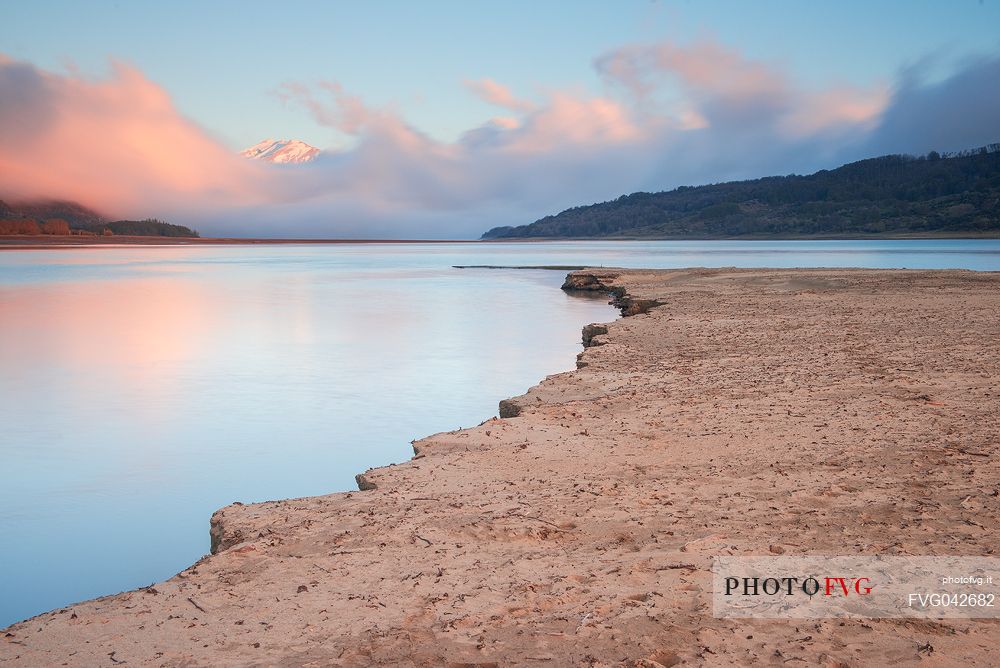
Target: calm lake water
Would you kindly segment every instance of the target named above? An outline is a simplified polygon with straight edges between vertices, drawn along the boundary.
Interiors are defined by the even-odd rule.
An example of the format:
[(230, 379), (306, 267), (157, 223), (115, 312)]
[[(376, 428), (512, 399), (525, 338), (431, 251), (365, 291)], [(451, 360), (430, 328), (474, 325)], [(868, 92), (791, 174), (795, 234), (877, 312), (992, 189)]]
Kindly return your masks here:
[(112, 247), (0, 252), (0, 626), (74, 601), (149, 584), (181, 570), (208, 551), (208, 516), (223, 505), (354, 489), (354, 475), (367, 468), (408, 459), (411, 439), (480, 422), (495, 414), (498, 400), (521, 393), (546, 375), (573, 368), (582, 325), (617, 315), (604, 301), (567, 296), (559, 290), (565, 271), (453, 270), (454, 264), (587, 265), (642, 267), (733, 266), (837, 266), (1000, 269), (1000, 241), (912, 241), (698, 242), (605, 242), (219, 247)]

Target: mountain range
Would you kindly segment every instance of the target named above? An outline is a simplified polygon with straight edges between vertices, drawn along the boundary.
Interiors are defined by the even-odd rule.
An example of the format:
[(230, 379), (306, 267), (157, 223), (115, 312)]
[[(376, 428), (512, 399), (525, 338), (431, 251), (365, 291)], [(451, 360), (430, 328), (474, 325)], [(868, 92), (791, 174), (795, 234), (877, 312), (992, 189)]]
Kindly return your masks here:
[(321, 151), (319, 149), (299, 140), (280, 139), (281, 140), (266, 139), (240, 153), (243, 157), (275, 163), (303, 163), (313, 161)]

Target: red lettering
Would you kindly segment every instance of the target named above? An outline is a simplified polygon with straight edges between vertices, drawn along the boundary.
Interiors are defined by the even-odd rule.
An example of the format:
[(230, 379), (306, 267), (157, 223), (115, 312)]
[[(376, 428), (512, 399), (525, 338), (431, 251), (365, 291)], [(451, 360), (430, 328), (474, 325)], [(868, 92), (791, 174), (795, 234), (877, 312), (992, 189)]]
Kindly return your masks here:
[(846, 597), (849, 593), (849, 586), (845, 578), (841, 577), (837, 578), (826, 577), (825, 580), (825, 596), (833, 596), (838, 586)]
[(870, 584), (872, 580), (868, 577), (856, 578), (832, 577), (825, 577), (824, 582), (825, 596), (831, 596), (841, 594), (846, 597), (849, 596), (852, 589), (859, 595), (866, 595), (870, 594), (873, 588)]

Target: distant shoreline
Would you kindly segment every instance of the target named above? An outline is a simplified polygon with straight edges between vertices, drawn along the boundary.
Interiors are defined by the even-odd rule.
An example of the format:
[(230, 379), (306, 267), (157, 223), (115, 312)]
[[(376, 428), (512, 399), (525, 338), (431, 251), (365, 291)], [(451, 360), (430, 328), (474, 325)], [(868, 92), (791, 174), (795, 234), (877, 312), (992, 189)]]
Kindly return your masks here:
[(811, 235), (760, 235), (714, 236), (681, 235), (667, 236), (580, 236), (568, 237), (546, 236), (524, 237), (503, 237), (480, 239), (485, 242), (567, 241), (844, 241), (950, 239), (972, 240), (983, 239), (1000, 239), (1000, 232), (966, 233), (944, 232), (921, 232), (923, 233), (889, 234), (855, 234), (833, 235), (829, 234)]
[(898, 240), (967, 240), (1000, 239), (1000, 233), (941, 234), (923, 233), (899, 235), (819, 235), (711, 237), (687, 236), (653, 237), (638, 236), (604, 237), (522, 237), (479, 239), (334, 239), (171, 237), (137, 236), (20, 235), (0, 236), (0, 250), (32, 250), (58, 248), (108, 247), (121, 245), (144, 246), (296, 245), (393, 244), (472, 244), (561, 242), (582, 241), (592, 242), (605, 241), (807, 241)]
[(13, 250), (86, 247), (126, 245), (141, 246), (190, 246), (213, 245), (278, 245), (301, 244), (315, 245), (334, 244), (409, 244), (480, 243), (480, 240), (431, 240), (409, 239), (289, 239), (241, 238), (167, 237), (141, 236), (66, 236), (38, 235), (36, 236), (0, 236), (0, 250)]

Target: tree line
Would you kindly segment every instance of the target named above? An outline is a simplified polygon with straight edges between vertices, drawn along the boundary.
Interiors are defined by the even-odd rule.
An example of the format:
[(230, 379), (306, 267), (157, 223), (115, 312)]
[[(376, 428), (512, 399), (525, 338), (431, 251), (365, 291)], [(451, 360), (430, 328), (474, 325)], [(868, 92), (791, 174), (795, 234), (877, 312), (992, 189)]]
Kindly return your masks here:
[(637, 192), (611, 201), (568, 209), (558, 214), (545, 217), (529, 225), (492, 228), (482, 238), (581, 237), (707, 238), (905, 234), (1000, 234), (1000, 143), (976, 149), (952, 153), (931, 152), (923, 156), (891, 155), (868, 159), (805, 176), (789, 175), (693, 187), (683, 186), (666, 192)]
[(199, 237), (198, 232), (185, 226), (171, 224), (155, 218), (139, 220), (126, 220), (108, 221), (98, 214), (76, 203), (60, 201), (44, 201), (11, 205), (0, 200), (0, 235), (73, 235), (184, 237)]

